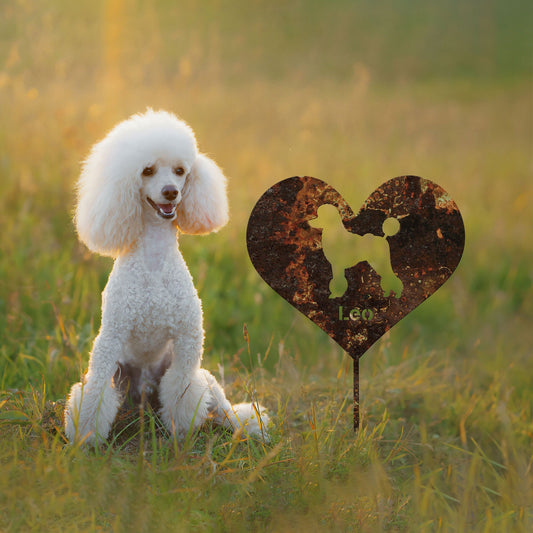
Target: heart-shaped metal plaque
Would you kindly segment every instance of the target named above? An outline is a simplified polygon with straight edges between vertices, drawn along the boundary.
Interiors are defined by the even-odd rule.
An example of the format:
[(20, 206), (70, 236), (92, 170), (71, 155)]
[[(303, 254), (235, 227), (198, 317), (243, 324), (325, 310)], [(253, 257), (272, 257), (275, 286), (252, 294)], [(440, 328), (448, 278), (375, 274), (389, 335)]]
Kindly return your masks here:
[[(250, 259), (260, 275), (274, 290), (327, 333), (354, 359), (354, 426), (359, 425), (358, 396), (358, 359), (389, 329), (437, 290), (451, 275), (458, 265), (463, 252), (465, 235), (462, 217), (455, 203), (444, 189), (429, 180), (414, 176), (392, 178), (374, 191), (356, 215), (339, 193), (325, 182), (312, 177), (292, 177), (275, 184), (259, 199), (250, 216), (247, 231), (247, 243)], [(337, 210), (340, 219), (350, 238), (346, 245), (348, 252), (361, 250), (358, 261), (338, 273), (327, 259), (327, 230), (320, 228), (319, 207), (330, 204)], [(369, 240), (386, 249), (387, 261), (378, 266), (365, 252)], [(341, 295), (332, 294), (329, 283), (344, 273), (348, 287)]]

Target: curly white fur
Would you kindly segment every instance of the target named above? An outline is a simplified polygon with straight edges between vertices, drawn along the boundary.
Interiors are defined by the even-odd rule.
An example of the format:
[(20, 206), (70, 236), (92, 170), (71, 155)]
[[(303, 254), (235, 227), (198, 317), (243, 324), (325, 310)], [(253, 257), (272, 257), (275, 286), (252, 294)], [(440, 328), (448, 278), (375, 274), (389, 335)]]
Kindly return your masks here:
[(88, 369), (82, 381), (72, 386), (65, 413), (65, 430), (69, 441), (96, 444), (106, 439), (123, 398), (113, 378), (121, 364), (136, 368), (141, 376), (164, 370), (159, 385), (160, 415), (169, 431), (182, 435), (192, 427), (199, 427), (209, 416), (227, 427), (242, 428), (251, 435), (267, 438), (266, 427), (268, 419), (261, 406), (250, 404), (231, 405), (213, 376), (201, 366), (204, 334), (201, 302), (177, 244), (177, 228), (185, 233), (203, 234), (218, 230), (229, 220), (225, 179), (219, 167), (210, 159), (199, 153), (192, 129), (169, 112), (148, 110), (119, 124), (101, 141), (94, 146), (83, 167), (78, 186), (78, 201), (75, 222), (79, 238), (93, 251), (116, 259), (102, 298), (102, 317), (101, 328), (93, 346)]

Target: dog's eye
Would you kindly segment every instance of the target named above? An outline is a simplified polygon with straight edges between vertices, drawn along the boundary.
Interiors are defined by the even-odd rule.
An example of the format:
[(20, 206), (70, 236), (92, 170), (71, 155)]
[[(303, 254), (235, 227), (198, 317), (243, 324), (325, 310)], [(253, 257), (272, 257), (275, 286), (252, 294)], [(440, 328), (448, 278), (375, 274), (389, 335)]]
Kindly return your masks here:
[(178, 167), (174, 168), (174, 173), (179, 176), (181, 176), (185, 174), (185, 171), (183, 167)]
[(142, 172), (142, 175), (146, 177), (148, 176), (152, 176), (155, 172), (155, 168), (152, 164), (152, 166), (145, 167)]

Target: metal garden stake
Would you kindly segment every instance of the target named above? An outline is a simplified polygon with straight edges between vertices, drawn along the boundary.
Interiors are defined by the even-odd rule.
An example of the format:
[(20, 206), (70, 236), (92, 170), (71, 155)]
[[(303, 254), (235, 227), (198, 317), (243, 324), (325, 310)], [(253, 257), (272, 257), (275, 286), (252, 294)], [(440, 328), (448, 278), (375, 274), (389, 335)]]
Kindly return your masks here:
[[(339, 193), (325, 182), (312, 177), (292, 177), (275, 184), (262, 195), (253, 209), (247, 226), (247, 247), (252, 263), (262, 278), (280, 295), (332, 337), (353, 359), (354, 429), (359, 428), (359, 358), (390, 328), (436, 291), (451, 275), (458, 265), (463, 251), (465, 237), (463, 221), (457, 206), (445, 190), (431, 181), (415, 176), (404, 176), (391, 179), (375, 190), (364, 203), (358, 213), (354, 213)], [(346, 231), (352, 234), (354, 250), (361, 249), (360, 260), (338, 273), (327, 258), (327, 232), (320, 227), (320, 208), (325, 205), (335, 208)], [(365, 252), (369, 239), (384, 247), (389, 261), (378, 266)], [(344, 275), (348, 286), (342, 295), (333, 295), (329, 286), (333, 278)]]

